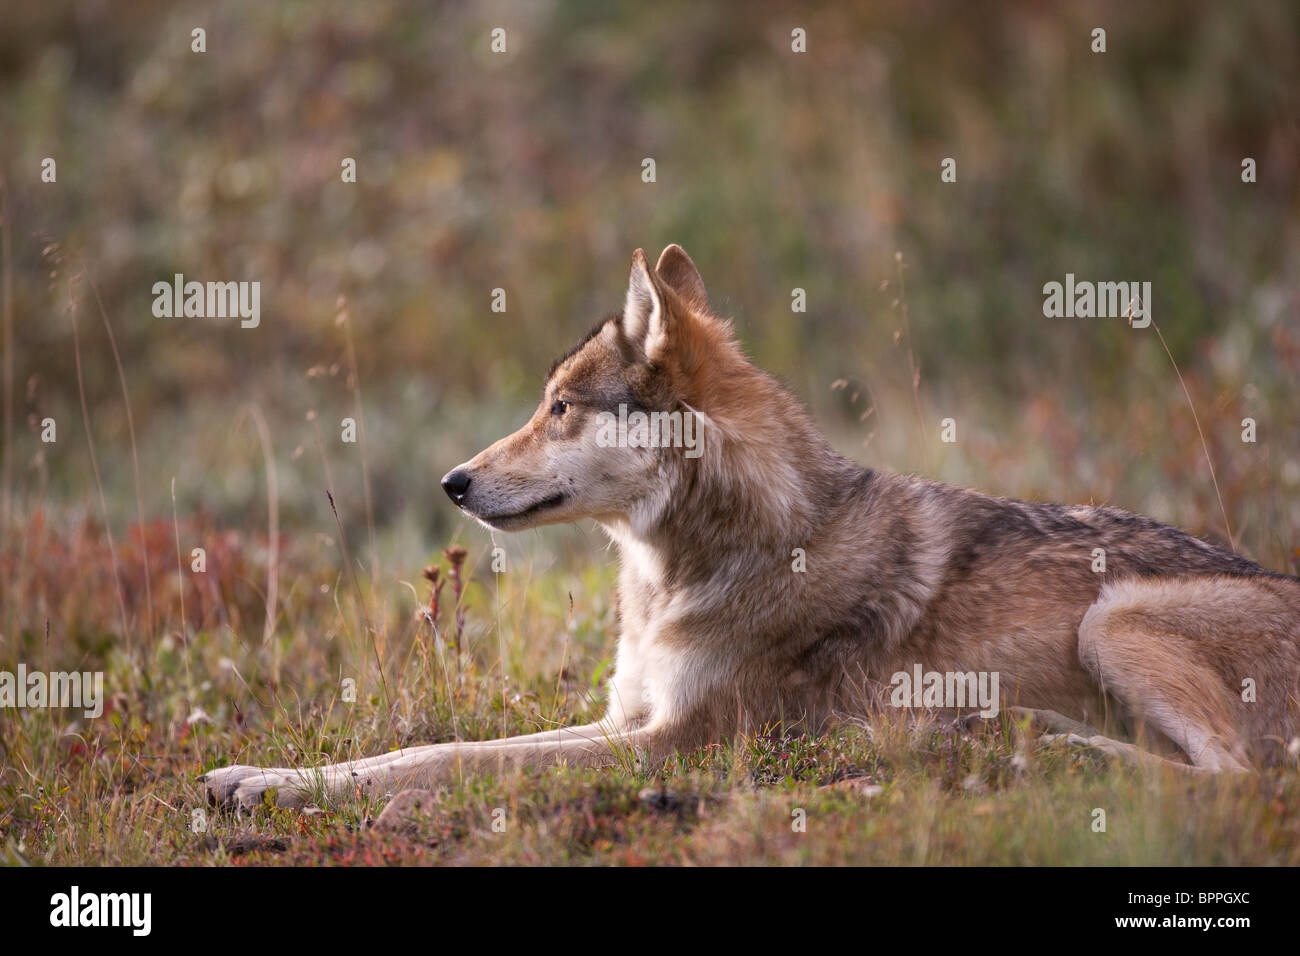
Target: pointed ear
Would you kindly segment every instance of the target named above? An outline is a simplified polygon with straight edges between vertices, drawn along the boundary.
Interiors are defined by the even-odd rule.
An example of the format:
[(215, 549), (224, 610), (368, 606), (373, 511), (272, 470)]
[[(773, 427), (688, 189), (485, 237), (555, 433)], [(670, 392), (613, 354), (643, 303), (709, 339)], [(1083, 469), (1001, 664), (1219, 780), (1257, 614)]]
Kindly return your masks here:
[(664, 249), (654, 270), (659, 278), (686, 304), (705, 311), (709, 310), (708, 296), (702, 279), (695, 265), (687, 253), (678, 244), (671, 244)]
[(652, 361), (666, 349), (671, 318), (665, 303), (665, 297), (658, 281), (651, 271), (643, 250), (638, 248), (633, 256), (624, 312), (621, 321), (623, 333), (630, 344), (645, 358)]

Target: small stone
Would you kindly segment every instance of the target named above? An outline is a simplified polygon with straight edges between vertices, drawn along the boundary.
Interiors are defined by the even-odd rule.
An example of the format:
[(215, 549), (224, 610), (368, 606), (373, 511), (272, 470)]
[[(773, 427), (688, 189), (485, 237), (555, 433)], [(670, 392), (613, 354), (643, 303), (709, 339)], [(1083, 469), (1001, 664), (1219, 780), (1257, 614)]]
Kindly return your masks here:
[(692, 797), (692, 795), (679, 795), (671, 793), (662, 787), (647, 787), (638, 793), (638, 802), (643, 806), (652, 811), (664, 813), (679, 813)]
[(372, 824), (372, 829), (377, 832), (395, 834), (408, 837), (417, 837), (420, 833), (422, 826), (435, 811), (439, 800), (437, 794), (431, 791), (419, 789), (409, 789), (400, 792), (392, 799)]
[(876, 783), (869, 776), (859, 776), (846, 778), (827, 785), (827, 789), (845, 790), (853, 792), (867, 798), (873, 798), (884, 793), (884, 787)]

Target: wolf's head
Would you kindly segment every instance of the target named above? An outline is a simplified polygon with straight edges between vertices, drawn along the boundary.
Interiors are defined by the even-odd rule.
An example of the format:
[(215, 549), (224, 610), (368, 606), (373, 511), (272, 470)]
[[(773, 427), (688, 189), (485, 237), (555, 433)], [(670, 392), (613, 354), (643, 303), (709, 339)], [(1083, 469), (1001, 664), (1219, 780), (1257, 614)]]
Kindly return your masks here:
[(735, 343), (730, 324), (712, 314), (702, 280), (690, 257), (678, 245), (669, 245), (653, 270), (640, 248), (634, 254), (623, 312), (604, 319), (574, 348), (551, 366), (538, 407), (527, 424), (445, 475), (441, 485), (458, 507), (492, 528), (511, 531), (587, 518), (644, 527), (661, 513), (681, 473), (709, 451), (704, 446), (722, 436), (706, 432), (710, 404), (735, 385), (734, 369), (748, 366)]

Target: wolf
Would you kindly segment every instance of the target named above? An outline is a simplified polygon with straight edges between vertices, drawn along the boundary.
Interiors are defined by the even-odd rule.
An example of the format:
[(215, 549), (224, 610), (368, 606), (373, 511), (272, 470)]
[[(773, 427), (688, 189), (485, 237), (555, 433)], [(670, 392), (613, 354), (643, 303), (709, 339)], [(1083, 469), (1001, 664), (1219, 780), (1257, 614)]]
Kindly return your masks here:
[[(835, 453), (794, 394), (746, 359), (730, 322), (715, 314), (696, 266), (682, 248), (670, 244), (652, 269), (642, 250), (634, 252), (623, 310), (604, 319), (549, 368), (538, 408), (526, 425), (447, 473), (440, 484), (457, 507), (491, 529), (507, 532), (594, 518), (617, 546), (620, 632), (605, 714), (596, 722), (492, 741), (439, 743), (310, 770), (237, 766), (212, 770), (202, 778), (212, 799), (225, 804), (298, 803), (309, 793), (436, 786), (461, 774), (558, 765), (609, 766), (632, 756), (652, 762), (776, 724), (794, 732), (821, 733), (834, 721), (872, 713), (886, 703), (891, 674), (996, 674), (1003, 711), (1047, 738), (1132, 760), (1202, 771), (1245, 771), (1279, 759), (1296, 735), (1300, 676), (1300, 581), (1157, 521), (1110, 507), (1025, 502), (861, 466)], [(701, 439), (693, 450), (673, 441), (610, 440), (610, 417), (631, 424), (638, 412), (692, 415)]]

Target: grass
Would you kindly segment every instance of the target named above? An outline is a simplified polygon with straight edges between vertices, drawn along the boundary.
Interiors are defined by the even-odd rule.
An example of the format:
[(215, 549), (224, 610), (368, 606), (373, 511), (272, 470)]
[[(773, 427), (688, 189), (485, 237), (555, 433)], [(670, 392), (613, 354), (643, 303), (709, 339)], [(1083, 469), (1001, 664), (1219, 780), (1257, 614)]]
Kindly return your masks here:
[[(125, 497), (107, 503), (85, 389), (78, 390), (98, 512), (24, 500), (11, 515), (0, 549), (0, 580), (5, 583), (0, 669), (103, 671), (108, 699), (98, 720), (49, 709), (8, 710), (0, 726), (0, 862), (16, 865), (439, 864), (1062, 864), (1093, 865), (1300, 864), (1300, 781), (1294, 764), (1247, 778), (1205, 779), (1110, 764), (1098, 754), (1042, 746), (1009, 726), (989, 735), (884, 714), (819, 737), (789, 736), (778, 728), (678, 756), (663, 768), (638, 767), (631, 758), (604, 772), (564, 768), (468, 778), (444, 788), (417, 825), (395, 833), (373, 827), (387, 795), (314, 796), (304, 812), (265, 806), (237, 815), (207, 807), (198, 774), (229, 763), (309, 767), (423, 743), (494, 738), (587, 721), (600, 711), (617, 637), (611, 559), (592, 561), (594, 547), (549, 551), (550, 538), (528, 536), (497, 574), (494, 540), (467, 549), (455, 541), (420, 574), (391, 571), (425, 565), (411, 547), (378, 542), (357, 361), (347, 309), (338, 303), (350, 408), (360, 426), (360, 483), (332, 470), (320, 421), (309, 412), (328, 523), (280, 519), (281, 461), (260, 404), (243, 402), (233, 419), (261, 455), (245, 461), (265, 492), (266, 530), (255, 512), (231, 522), (193, 509), (182, 519), (171, 479), (172, 520), (146, 520), (127, 375), (117, 355), (111, 321), (90, 287), (117, 370), (129, 457), (119, 440), (115, 464), (130, 462), (136, 519), (119, 538), (108, 530)], [(922, 378), (914, 357), (900, 255), (894, 305), (911, 375), (885, 402), (896, 409), (912, 404), (923, 427)], [(1183, 391), (1165, 396), (1170, 414), (1193, 421), (1227, 534), (1232, 531), (1199, 415), (1181, 369), (1164, 347)], [(873, 437), (877, 394), (837, 384)], [(67, 286), (77, 369), (83, 361), (76, 319), (85, 266)], [(1251, 514), (1240, 486), (1230, 499), (1233, 514)], [(977, 446), (960, 463), (991, 471)], [(1218, 433), (1235, 411), (1216, 407)], [(195, 570), (193, 548), (203, 547), (205, 567)]]
[[(306, 766), (417, 743), (493, 737), (588, 721), (598, 712), (616, 641), (611, 559), (599, 534), (567, 530), (491, 541), (461, 532), (450, 506), (429, 507), (437, 475), (519, 424), (547, 359), (620, 299), (630, 251), (683, 242), (759, 364), (792, 382), (837, 447), (867, 463), (1027, 498), (1110, 503), (1225, 541), (1271, 569), (1300, 572), (1300, 460), (1293, 440), (1300, 343), (1288, 306), (1296, 300), (1296, 157), (1287, 148), (1297, 98), (1296, 10), (1283, 3), (1195, 4), (1174, 13), (1119, 3), (1048, 18), (1026, 7), (918, 17), (906, 3), (809, 12), (810, 55), (790, 56), (787, 11), (765, 3), (741, 21), (692, 4), (567, 6), (511, 29), (511, 57), (485, 58), (486, 21), (471, 8), (329, 2), (288, 16), (277, 6), (238, 0), (216, 10), (33, 5), (0, 40), (0, 138), (16, 146), (0, 165), (0, 324), (4, 446), (0, 472), (0, 667), (104, 671), (109, 702), (99, 720), (49, 710), (0, 711), (0, 861), (40, 863), (1298, 863), (1295, 766), (1232, 780), (1194, 780), (1109, 765), (1093, 755), (1039, 749), (1011, 734), (978, 737), (878, 720), (819, 739), (759, 735), (683, 756), (658, 775), (628, 767), (468, 780), (446, 790), (422, 832), (405, 838), (369, 829), (380, 799), (323, 802), (308, 814), (266, 808), (237, 819), (207, 810), (195, 776), (227, 762)], [(263, 282), (268, 320), (253, 334), (209, 323), (154, 321), (147, 290), (172, 274)], [(1044, 321), (1040, 289), (1063, 274), (1155, 280), (1161, 327)], [(197, 57), (185, 41), (196, 15), (206, 18), (214, 53)], [(450, 557), (422, 579), (433, 545), (470, 549), (453, 577)], [(1099, 17), (1113, 48), (1099, 58), (1083, 42)], [(937, 160), (959, 156), (960, 182), (940, 183)], [(642, 183), (638, 163), (648, 153), (660, 161), (660, 182)], [(357, 156), (360, 183), (341, 183), (337, 160)], [(938, 443), (939, 421), (959, 418), (959, 444)], [(46, 154), (59, 158), (57, 185), (35, 177)], [(1243, 156), (1260, 158), (1258, 183), (1240, 182)], [(489, 313), (490, 291), (509, 290), (509, 314)], [(356, 419), (359, 443), (338, 442), (343, 416)], [(790, 313), (794, 287), (808, 290), (808, 313)], [(508, 571), (491, 571), (494, 545), (507, 547)], [(1258, 444), (1240, 439), (1247, 415), (1259, 422)], [(46, 417), (58, 421), (58, 444), (40, 438)]]
[[(1300, 864), (1300, 779), (1293, 765), (1245, 778), (1191, 779), (1165, 771), (1113, 766), (1095, 754), (1038, 745), (1010, 727), (982, 735), (885, 716), (820, 737), (790, 737), (774, 731), (679, 756), (659, 773), (631, 766), (603, 771), (559, 769), (466, 779), (446, 788), (417, 829), (403, 834), (376, 832), (370, 825), (385, 804), (381, 795), (317, 800), (304, 812), (264, 806), (238, 816), (206, 807), (197, 774), (230, 762), (307, 766), (422, 742), (484, 738), (588, 720), (596, 710), (615, 641), (610, 568), (597, 566), (577, 580), (559, 572), (492, 575), (483, 552), (463, 555), (461, 594), (442, 588), (435, 619), (429, 611), (430, 580), (382, 593), (365, 575), (348, 584), (330, 548), (286, 544), (282, 551), (280, 610), (269, 640), (240, 637), (262, 633), (255, 563), (268, 543), (193, 525), (153, 526), (122, 544), (122, 577), (133, 582), (147, 563), (158, 575), (151, 594), (166, 623), (154, 637), (128, 648), (92, 625), (116, 617), (102, 538), (91, 526), (62, 531), (40, 524), (3, 558), (17, 592), (57, 614), (48, 634), (24, 632), (20, 642), (29, 667), (105, 669), (105, 716), (88, 722), (65, 710), (8, 711), (0, 725), (0, 857), (8, 864), (184, 865), (269, 864)], [(177, 576), (168, 569), (175, 537), (225, 541), (210, 555), (208, 578), (183, 570), (187, 617), (182, 624)], [(134, 586), (126, 596), (129, 614), (143, 616), (146, 590)], [(453, 563), (443, 558), (429, 576), (446, 583)], [(43, 575), (75, 576), (79, 566), (90, 572), (64, 585)], [(1105, 811), (1105, 832), (1093, 830), (1097, 809)], [(347, 677), (356, 682), (355, 701), (343, 692)]]
[[(589, 542), (554, 551), (555, 538), (525, 536), (500, 574), (494, 570), (496, 541), (450, 545), (433, 566), (410, 543), (378, 538), (357, 357), (345, 304), (337, 304), (348, 407), (361, 427), (357, 458), (335, 472), (317, 413), (306, 414), (319, 463), (280, 454), (260, 403), (238, 404), (231, 424), (257, 452), (241, 462), (265, 497), (265, 531), (256, 510), (217, 518), (198, 508), (178, 509), (175, 478), (170, 482), (172, 520), (147, 520), (128, 382), (110, 320), (84, 267), (66, 285), (76, 369), (83, 363), (79, 282), (88, 283), (114, 362), (127, 433), (112, 447), (117, 473), (129, 462), (136, 521), (117, 537), (109, 530), (127, 498), (120, 484), (109, 507), (83, 378), (76, 378), (95, 498), (88, 508), (28, 495), (13, 505), (0, 548), (1, 669), (103, 671), (108, 698), (102, 718), (86, 721), (74, 711), (7, 710), (0, 725), (0, 862), (17, 865), (436, 864), (1064, 864), (1097, 865), (1300, 864), (1300, 781), (1294, 764), (1247, 778), (1192, 779), (1164, 770), (1112, 766), (1096, 754), (1043, 747), (1012, 728), (982, 735), (886, 715), (815, 738), (769, 733), (729, 740), (651, 770), (628, 760), (605, 772), (561, 769), (464, 779), (440, 791), (435, 807), (410, 831), (384, 833), (371, 826), (387, 802), (383, 794), (315, 798), (304, 812), (265, 806), (234, 816), (207, 807), (197, 776), (209, 768), (235, 763), (306, 768), (424, 743), (495, 738), (588, 721), (599, 713), (615, 650), (614, 568)], [(1228, 537), (1230, 514), (1258, 517), (1269, 509), (1239, 479), (1221, 493), (1212, 451), (1183, 371), (1159, 336), (1182, 391), (1162, 396), (1170, 421), (1192, 421), (1200, 447), (1186, 442), (1178, 460), (1206, 465)], [(899, 255), (894, 306), (911, 376), (903, 388), (877, 391), (837, 380), (857, 425), (875, 436), (877, 401), (926, 420)], [(1256, 520), (1251, 550), (1281, 566), (1298, 556)], [(282, 521), (281, 488), (314, 485), (321, 500), (314, 520), (300, 504)], [(948, 465), (990, 474), (996, 464), (977, 439)], [(1220, 450), (1237, 410), (1220, 402), (1207, 411)], [(1214, 523), (1208, 500), (1194, 506), (1197, 526)], [(1062, 419), (1050, 413), (1041, 427), (1060, 437)], [(1245, 468), (1242, 455), (1225, 455), (1235, 476)], [(196, 546), (204, 549), (205, 568), (193, 566)], [(49, 246), (56, 274), (63, 253)], [(898, 414), (892, 432), (911, 431)]]

